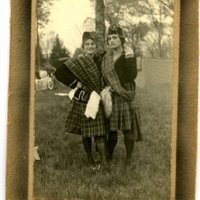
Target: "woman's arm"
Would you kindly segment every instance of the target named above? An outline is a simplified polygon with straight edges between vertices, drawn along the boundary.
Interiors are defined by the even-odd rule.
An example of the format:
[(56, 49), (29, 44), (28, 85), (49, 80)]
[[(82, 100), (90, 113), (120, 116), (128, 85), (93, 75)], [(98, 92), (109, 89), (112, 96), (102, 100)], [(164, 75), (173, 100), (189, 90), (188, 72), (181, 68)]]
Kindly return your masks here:
[(55, 73), (55, 76), (57, 80), (69, 87), (73, 89), (74, 88), (77, 86), (78, 80), (75, 75), (71, 72), (65, 64), (63, 64), (58, 68), (57, 69)]
[(125, 75), (128, 83), (129, 82), (133, 82), (137, 75), (137, 67), (136, 58), (135, 58), (133, 50), (126, 44), (124, 44), (125, 58)]
[(128, 57), (127, 59), (125, 55), (125, 70), (126, 78), (127, 82), (133, 81), (136, 77), (137, 75), (137, 71), (136, 58), (134, 57)]

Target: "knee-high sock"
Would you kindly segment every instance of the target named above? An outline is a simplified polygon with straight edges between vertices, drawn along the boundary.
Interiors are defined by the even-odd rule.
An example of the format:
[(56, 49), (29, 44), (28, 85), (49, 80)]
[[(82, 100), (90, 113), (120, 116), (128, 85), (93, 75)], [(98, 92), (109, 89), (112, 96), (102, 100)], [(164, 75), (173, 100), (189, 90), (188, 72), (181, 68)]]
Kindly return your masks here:
[(106, 160), (106, 138), (104, 137), (100, 138), (100, 137), (96, 138), (95, 137), (96, 145), (96, 146), (100, 155), (101, 162), (104, 166), (105, 165), (107, 161)]
[(134, 147), (134, 141), (132, 138), (131, 140), (129, 136), (128, 138), (125, 132), (124, 135), (124, 141), (126, 152), (126, 160), (130, 160), (131, 158)]
[(87, 137), (82, 137), (83, 145), (87, 155), (88, 161), (91, 162), (92, 165), (94, 162), (94, 160), (92, 154), (92, 145), (91, 138)]
[(112, 160), (110, 159), (112, 159), (114, 150), (117, 143), (118, 139), (117, 131), (110, 131), (108, 135), (107, 150), (108, 148), (108, 159)]

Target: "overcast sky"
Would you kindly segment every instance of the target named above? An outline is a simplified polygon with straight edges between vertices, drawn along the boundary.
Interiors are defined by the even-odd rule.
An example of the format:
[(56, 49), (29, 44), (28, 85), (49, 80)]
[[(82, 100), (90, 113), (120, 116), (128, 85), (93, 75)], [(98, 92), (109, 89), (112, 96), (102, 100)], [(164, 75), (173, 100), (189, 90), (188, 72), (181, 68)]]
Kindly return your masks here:
[[(90, 26), (84, 27), (83, 25), (84, 21), (87, 17), (91, 17), (94, 18), (95, 16), (94, 8), (91, 4), (89, 0), (56, 0), (58, 1), (54, 1), (54, 5), (50, 8), (51, 13), (49, 17), (49, 22), (43, 31), (44, 32), (46, 33), (44, 40), (48, 39), (48, 34), (51, 32), (54, 32), (59, 35), (60, 39), (62, 39), (66, 48), (73, 54), (74, 50), (79, 47), (81, 46), (81, 42), (82, 34), (85, 31), (94, 31), (95, 27), (88, 25)], [(125, 15), (125, 19), (128, 20), (132, 21), (135, 23), (139, 23), (139, 21), (148, 22), (150, 22), (149, 17), (150, 16), (133, 16)], [(173, 19), (169, 17), (164, 19), (166, 20), (164, 21), (169, 21), (169, 22)], [(155, 4), (156, 8), (157, 4)], [(169, 31), (171, 31), (170, 28)]]
[(53, 31), (58, 34), (63, 41), (65, 46), (73, 53), (74, 49), (81, 46), (81, 39), (83, 31), (86, 31), (83, 25), (84, 20), (88, 17), (94, 17), (94, 8), (91, 7), (91, 3), (87, 0), (57, 0), (51, 8), (51, 14), (49, 18), (50, 20), (44, 31), (46, 33)]

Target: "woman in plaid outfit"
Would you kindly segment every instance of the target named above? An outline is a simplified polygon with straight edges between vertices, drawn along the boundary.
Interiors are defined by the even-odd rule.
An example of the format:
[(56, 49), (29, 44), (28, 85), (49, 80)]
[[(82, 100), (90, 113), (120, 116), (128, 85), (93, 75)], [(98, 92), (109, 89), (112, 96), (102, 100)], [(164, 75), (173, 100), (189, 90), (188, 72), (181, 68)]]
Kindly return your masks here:
[(123, 35), (122, 29), (115, 24), (114, 24), (109, 27), (107, 39), (109, 50), (104, 57), (102, 63), (102, 72), (105, 82), (108, 86), (112, 96), (112, 111), (109, 120), (110, 132), (108, 136), (108, 159), (112, 160), (113, 152), (115, 147), (117, 143), (117, 131), (119, 130), (123, 131), (124, 137), (124, 141), (126, 152), (126, 156), (125, 163), (128, 164), (130, 163), (135, 141), (137, 140), (141, 140), (140, 122), (138, 112), (136, 105), (134, 101), (135, 93), (135, 84), (134, 80), (137, 75), (136, 60), (133, 53), (132, 49), (125, 44), (125, 39)]
[(89, 164), (94, 164), (94, 160), (92, 154), (91, 141), (91, 137), (93, 137), (100, 156), (102, 164), (106, 166), (106, 136), (108, 128), (106, 126), (106, 122), (103, 109), (102, 102), (100, 102), (100, 97), (99, 95), (103, 88), (102, 81), (102, 77), (100, 69), (102, 58), (105, 53), (95, 53), (96, 49), (95, 36), (95, 32), (84, 32), (82, 39), (82, 45), (84, 53), (77, 57), (67, 60), (55, 73), (56, 78), (63, 83), (72, 89), (69, 94), (69, 96), (72, 100), (69, 107), (66, 119), (66, 123), (65, 127), (67, 132), (82, 135), (83, 144), (86, 151)]

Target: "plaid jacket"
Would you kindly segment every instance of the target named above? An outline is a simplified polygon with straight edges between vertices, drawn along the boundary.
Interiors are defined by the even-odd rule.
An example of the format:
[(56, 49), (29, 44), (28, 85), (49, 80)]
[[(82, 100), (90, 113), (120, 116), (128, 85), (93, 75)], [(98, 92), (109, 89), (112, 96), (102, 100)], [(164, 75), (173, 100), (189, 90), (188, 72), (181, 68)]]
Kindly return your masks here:
[[(109, 129), (112, 131), (122, 130), (122, 131), (126, 130), (130, 130), (130, 136), (131, 138), (138, 141), (142, 139), (141, 126), (140, 116), (139, 109), (135, 101), (135, 89), (134, 80), (129, 80), (128, 77), (123, 86), (122, 86), (119, 75), (116, 71), (116, 65), (118, 64), (121, 66), (117, 66), (122, 70), (125, 70), (126, 74), (132, 74), (132, 72), (127, 70), (126, 65), (127, 59), (122, 62), (118, 63), (119, 59), (122, 59), (122, 55), (114, 64), (113, 57), (113, 56), (112, 52), (108, 52), (104, 57), (103, 61), (102, 62), (102, 73), (107, 84), (107, 85), (111, 86), (113, 93), (112, 98), (113, 96), (113, 106), (112, 113), (109, 119)], [(136, 66), (134, 62), (128, 64), (131, 65), (132, 70), (136, 72)], [(137, 74), (133, 77), (135, 78)]]
[(73, 59), (73, 58), (66, 61), (65, 64), (70, 70), (80, 81), (82, 83), (88, 87), (91, 91), (95, 90), (98, 94), (99, 93), (102, 91), (103, 86), (102, 82), (101, 73), (100, 71), (93, 60), (90, 56), (82, 55), (81, 55), (77, 58)]
[[(67, 132), (73, 133), (76, 134), (80, 134), (84, 137), (101, 136), (106, 135), (108, 130), (107, 122), (105, 118), (102, 104), (100, 101), (99, 110), (95, 120), (94, 120), (90, 118), (88, 120), (84, 114), (86, 106), (86, 103), (78, 102), (74, 100), (72, 100), (69, 106), (68, 112), (67, 112), (65, 128)], [(91, 91), (95, 90), (99, 94), (102, 90), (103, 85), (102, 82), (102, 77), (100, 69), (99, 69), (94, 61), (91, 57), (84, 55), (82, 55), (74, 59), (70, 59), (64, 63), (67, 67), (78, 79), (84, 85)]]

